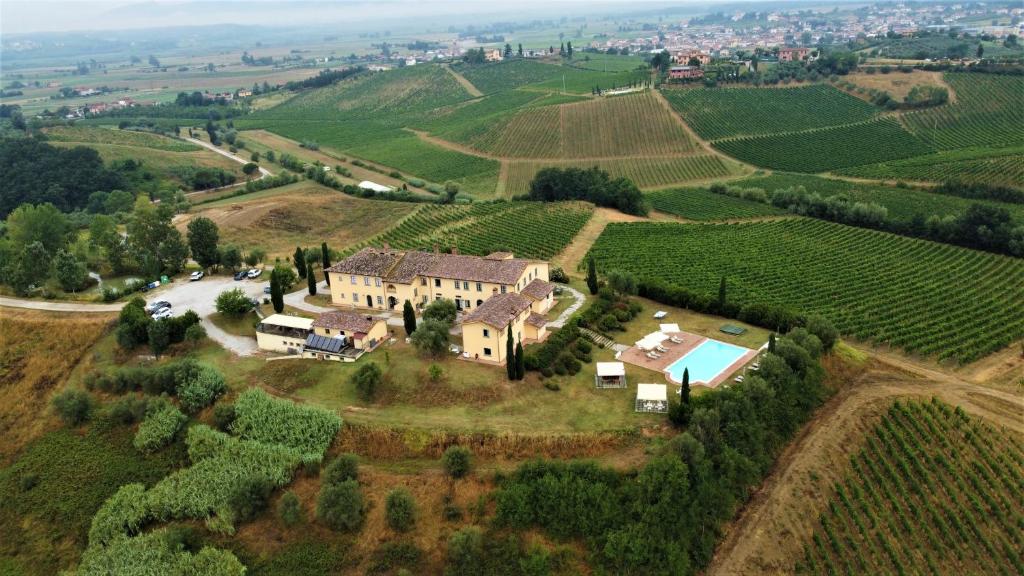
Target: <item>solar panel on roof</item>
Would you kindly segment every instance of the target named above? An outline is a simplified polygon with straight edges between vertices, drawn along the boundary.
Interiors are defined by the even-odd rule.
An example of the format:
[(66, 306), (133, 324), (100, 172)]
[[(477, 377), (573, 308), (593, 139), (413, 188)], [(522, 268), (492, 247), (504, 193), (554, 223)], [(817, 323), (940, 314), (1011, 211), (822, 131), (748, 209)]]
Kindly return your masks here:
[(313, 350), (331, 353), (339, 353), (344, 347), (344, 340), (340, 338), (327, 337), (315, 334), (309, 334), (306, 340), (305, 347)]

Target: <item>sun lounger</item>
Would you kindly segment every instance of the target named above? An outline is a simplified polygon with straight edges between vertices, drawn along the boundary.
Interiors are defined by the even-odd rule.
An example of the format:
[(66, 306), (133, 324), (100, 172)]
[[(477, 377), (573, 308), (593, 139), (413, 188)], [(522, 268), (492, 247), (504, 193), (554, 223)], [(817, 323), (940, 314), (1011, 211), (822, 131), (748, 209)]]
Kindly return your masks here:
[(657, 351), (663, 353), (667, 353), (669, 350), (660, 345), (656, 347), (656, 349)]
[(683, 340), (674, 336), (673, 336), (669, 338), (670, 341), (677, 344), (683, 343)]
[(743, 382), (744, 378), (742, 375), (735, 377), (734, 381), (739, 383)]

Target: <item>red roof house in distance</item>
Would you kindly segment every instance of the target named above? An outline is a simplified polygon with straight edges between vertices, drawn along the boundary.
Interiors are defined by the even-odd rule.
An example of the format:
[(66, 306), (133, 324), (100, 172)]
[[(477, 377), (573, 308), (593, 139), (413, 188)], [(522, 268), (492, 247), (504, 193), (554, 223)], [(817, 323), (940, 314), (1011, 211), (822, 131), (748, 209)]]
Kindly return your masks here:
[(807, 58), (810, 51), (810, 48), (799, 47), (801, 48), (779, 48), (779, 61), (782, 62), (801, 61)]
[(701, 79), (704, 75), (703, 69), (693, 66), (674, 66), (669, 69), (669, 78), (674, 80), (695, 79)]

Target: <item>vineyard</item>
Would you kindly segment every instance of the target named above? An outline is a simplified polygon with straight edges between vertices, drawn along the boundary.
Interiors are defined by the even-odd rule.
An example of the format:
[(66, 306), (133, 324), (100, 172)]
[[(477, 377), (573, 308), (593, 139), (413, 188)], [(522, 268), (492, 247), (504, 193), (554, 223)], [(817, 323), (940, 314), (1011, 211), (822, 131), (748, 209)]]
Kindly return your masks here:
[(887, 208), (890, 219), (907, 222), (919, 215), (926, 219), (931, 215), (946, 216), (957, 216), (966, 211), (971, 204), (981, 204), (1007, 209), (1018, 222), (1024, 222), (1024, 205), (984, 200), (975, 200), (933, 193), (919, 188), (901, 188), (868, 184), (801, 174), (774, 173), (767, 176), (746, 179), (736, 183), (737, 186), (761, 188), (769, 192), (779, 189), (800, 186), (823, 197), (838, 195), (842, 195), (856, 202), (869, 202), (878, 204)]
[(934, 399), (930, 402), (897, 402), (885, 414), (858, 454), (852, 457), (849, 474), (835, 486), (835, 496), (823, 513), (797, 567), (798, 574), (1024, 574), (1024, 524), (1024, 448), (1018, 435), (996, 429)]
[(70, 142), (88, 144), (101, 144), (140, 147), (175, 152), (188, 152), (202, 150), (198, 146), (185, 141), (159, 135), (155, 133), (96, 127), (78, 126), (56, 126), (45, 130), (45, 134), (49, 140), (59, 142)]
[(989, 149), (973, 149), (941, 152), (936, 154), (877, 164), (848, 168), (837, 172), (840, 174), (859, 177), (883, 179), (898, 179), (937, 182), (956, 180), (966, 182), (1018, 187), (1024, 187), (1024, 147), (1016, 146), (1011, 148)]
[(680, 189), (660, 190), (646, 194), (652, 208), (658, 211), (693, 220), (718, 220), (746, 218), (786, 214), (786, 211), (770, 205), (744, 200), (723, 194), (717, 194), (701, 188), (682, 188)]
[(657, 188), (682, 183), (708, 180), (740, 174), (739, 166), (732, 162), (710, 153), (678, 157), (605, 159), (597, 161), (509, 161), (505, 183), (505, 195), (512, 196), (528, 193), (531, 182), (536, 172), (545, 167), (576, 167), (587, 168), (595, 165), (608, 172), (613, 177), (628, 177), (640, 188)]
[(773, 136), (748, 137), (716, 141), (713, 146), (734, 157), (756, 165), (774, 169), (799, 172), (820, 172), (928, 154), (933, 151), (928, 145), (901, 128), (894, 119), (880, 119), (861, 123)]
[(600, 270), (618, 269), (634, 273), (641, 280), (659, 280), (707, 295), (716, 295), (721, 277), (727, 277), (729, 300), (738, 304), (764, 303), (788, 306), (802, 313), (819, 313), (831, 319), (843, 334), (904, 349), (922, 355), (968, 363), (1011, 344), (1024, 335), (1024, 261), (1017, 259), (816, 220), (802, 218), (739, 224), (610, 223), (591, 249)]
[(499, 62), (473, 66), (463, 65), (454, 68), (460, 73), (484, 94), (488, 94), (513, 89), (530, 84), (542, 82), (559, 76), (563, 71), (561, 67), (528, 60), (513, 60), (506, 62)]
[(461, 254), (483, 255), (496, 251), (511, 251), (518, 257), (547, 259), (561, 251), (583, 227), (592, 215), (592, 208), (589, 204), (573, 202), (549, 204), (530, 202), (493, 202), (465, 206), (423, 205), (388, 231), (348, 250), (354, 252), (366, 245), (379, 245), (385, 242), (396, 248), (430, 250), (435, 243), (446, 248), (456, 246)]
[(1019, 146), (1022, 142), (1021, 127), (1024, 123), (1024, 76), (1000, 76), (970, 73), (948, 73), (943, 77), (956, 93), (957, 101), (950, 104), (905, 115), (905, 123), (913, 133), (936, 148), (942, 150), (984, 146), (990, 147)]
[(732, 88), (664, 90), (663, 94), (673, 107), (702, 138), (711, 140), (744, 135), (770, 135), (861, 122), (871, 119), (879, 112), (874, 106), (824, 83), (804, 87), (784, 88)]

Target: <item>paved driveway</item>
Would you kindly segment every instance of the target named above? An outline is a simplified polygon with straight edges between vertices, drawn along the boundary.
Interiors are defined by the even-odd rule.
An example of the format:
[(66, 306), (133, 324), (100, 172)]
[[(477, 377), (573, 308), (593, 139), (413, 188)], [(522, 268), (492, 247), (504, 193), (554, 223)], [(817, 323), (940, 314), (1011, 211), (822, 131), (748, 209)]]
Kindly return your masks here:
[(261, 301), (264, 296), (263, 289), (268, 283), (266, 271), (259, 279), (235, 281), (231, 276), (208, 276), (199, 281), (191, 282), (183, 278), (146, 295), (147, 303), (160, 300), (166, 300), (172, 304), (172, 315), (180, 315), (190, 309), (195, 311), (200, 317), (209, 337), (236, 354), (243, 356), (250, 355), (258, 351), (255, 338), (235, 336), (220, 329), (209, 320), (209, 316), (216, 311), (215, 299), (221, 292), (234, 288), (240, 288), (248, 295)]

